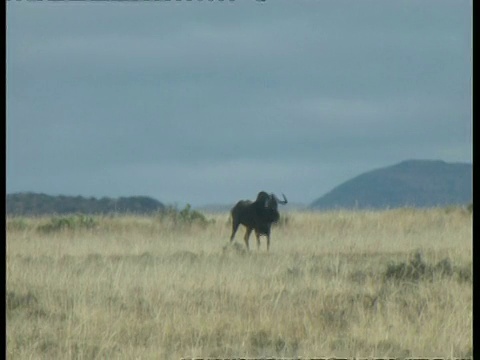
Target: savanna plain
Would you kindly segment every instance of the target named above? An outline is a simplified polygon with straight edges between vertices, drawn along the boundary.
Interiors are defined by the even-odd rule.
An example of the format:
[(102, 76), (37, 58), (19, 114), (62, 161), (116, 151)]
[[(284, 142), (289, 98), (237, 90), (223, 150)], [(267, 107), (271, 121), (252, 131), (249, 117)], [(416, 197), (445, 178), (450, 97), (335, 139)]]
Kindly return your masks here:
[(401, 358), (418, 357), (471, 358), (473, 349), (472, 328), (472, 210), (460, 207), (428, 209), (407, 208), (377, 211), (282, 212), (280, 223), (273, 227), (270, 251), (266, 252), (266, 240), (262, 236), (259, 250), (253, 233), (248, 252), (243, 241), (244, 227), (240, 228), (233, 243), (229, 242), (231, 227), (228, 214), (199, 214), (188, 209), (179, 215), (127, 216), (7, 217), (6, 271), (7, 359), (133, 359), (228, 358), (393, 357)]

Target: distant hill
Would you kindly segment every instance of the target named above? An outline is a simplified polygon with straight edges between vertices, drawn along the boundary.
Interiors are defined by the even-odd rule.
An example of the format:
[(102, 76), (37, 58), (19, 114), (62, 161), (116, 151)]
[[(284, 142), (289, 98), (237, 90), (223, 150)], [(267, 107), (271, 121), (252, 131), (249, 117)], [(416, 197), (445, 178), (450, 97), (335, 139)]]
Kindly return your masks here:
[(166, 209), (164, 204), (152, 198), (143, 196), (121, 197), (116, 199), (105, 197), (98, 199), (93, 197), (71, 196), (54, 196), (36, 193), (15, 193), (13, 194), (7, 194), (6, 205), (6, 214), (12, 216), (20, 215), (24, 216), (56, 214), (70, 214), (74, 213), (93, 214), (107, 214), (112, 213), (127, 214), (147, 214)]
[(309, 208), (318, 210), (342, 208), (373, 209), (392, 208), (408, 206), (417, 207), (430, 207), (466, 204), (473, 202), (472, 192), (473, 182), (473, 171), (472, 164), (462, 163), (448, 163), (436, 160), (408, 160), (395, 165), (364, 173), (338, 186), (328, 193), (313, 202)]

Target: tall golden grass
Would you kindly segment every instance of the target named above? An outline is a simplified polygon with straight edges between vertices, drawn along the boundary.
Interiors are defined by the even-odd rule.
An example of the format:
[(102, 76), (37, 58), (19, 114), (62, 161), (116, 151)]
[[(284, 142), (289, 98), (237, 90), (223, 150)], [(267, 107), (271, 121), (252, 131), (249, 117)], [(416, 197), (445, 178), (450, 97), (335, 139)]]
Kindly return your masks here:
[(212, 221), (205, 225), (178, 225), (157, 217), (95, 217), (95, 227), (42, 231), (52, 218), (7, 218), (7, 355), (9, 359), (93, 359), (97, 358), (140, 359), (174, 359), (197, 357), (420, 357), (472, 357), (472, 213), (460, 208), (440, 208), (426, 210), (402, 209), (383, 211), (339, 211), (320, 213), (287, 213), (280, 225), (273, 227), (271, 247), (267, 254), (264, 238), (258, 250), (252, 235), (250, 252), (246, 252), (241, 228), (234, 243), (229, 244), (230, 228), (227, 214), (206, 216)]

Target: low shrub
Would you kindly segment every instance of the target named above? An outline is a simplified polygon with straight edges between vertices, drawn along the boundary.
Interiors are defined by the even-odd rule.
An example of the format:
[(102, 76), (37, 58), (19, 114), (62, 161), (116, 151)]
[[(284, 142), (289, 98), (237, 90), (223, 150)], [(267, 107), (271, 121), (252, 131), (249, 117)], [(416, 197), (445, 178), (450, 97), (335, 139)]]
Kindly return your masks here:
[(421, 252), (417, 251), (413, 255), (408, 262), (392, 263), (388, 264), (384, 274), (384, 280), (399, 280), (416, 282), (422, 280), (432, 280), (436, 277), (455, 277), (460, 282), (466, 282), (471, 281), (471, 271), (465, 268), (461, 268), (454, 266), (449, 258), (442, 259), (434, 265), (426, 262), (425, 261)]
[(205, 227), (213, 222), (213, 220), (209, 220), (200, 212), (192, 209), (190, 204), (187, 204), (182, 210), (178, 210), (177, 206), (169, 206), (163, 211), (158, 214), (160, 222), (171, 222), (174, 227), (182, 227), (194, 225), (198, 225), (202, 227)]

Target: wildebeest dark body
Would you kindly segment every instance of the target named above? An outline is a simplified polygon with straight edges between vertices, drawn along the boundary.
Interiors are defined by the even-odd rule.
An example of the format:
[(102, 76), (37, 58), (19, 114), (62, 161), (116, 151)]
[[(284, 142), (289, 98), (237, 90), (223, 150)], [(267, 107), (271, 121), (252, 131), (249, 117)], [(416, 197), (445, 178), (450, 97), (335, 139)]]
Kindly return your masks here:
[(229, 241), (233, 241), (236, 232), (240, 224), (244, 225), (247, 229), (244, 238), (248, 250), (249, 248), (249, 237), (252, 231), (255, 231), (257, 242), (257, 246), (260, 247), (260, 235), (265, 235), (267, 238), (267, 251), (269, 250), (270, 240), (271, 225), (279, 220), (278, 203), (285, 204), (288, 202), (284, 194), (283, 196), (284, 200), (282, 201), (277, 198), (274, 194), (269, 194), (263, 191), (258, 193), (257, 198), (254, 202), (247, 200), (241, 200), (231, 209), (232, 225), (232, 233)]

